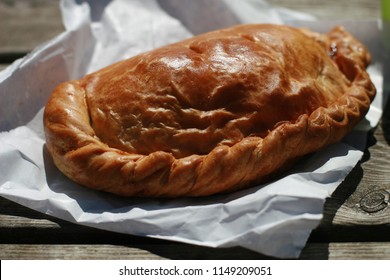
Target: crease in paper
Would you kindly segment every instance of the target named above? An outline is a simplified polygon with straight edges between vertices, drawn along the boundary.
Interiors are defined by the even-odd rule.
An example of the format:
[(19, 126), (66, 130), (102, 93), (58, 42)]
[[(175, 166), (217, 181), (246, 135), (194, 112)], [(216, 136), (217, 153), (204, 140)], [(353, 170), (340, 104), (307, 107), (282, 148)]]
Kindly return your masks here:
[[(226, 195), (218, 195), (206, 198), (154, 199), (123, 198), (87, 189), (67, 179), (54, 165), (46, 149), (42, 121), (42, 108), (51, 91), (59, 82), (77, 78), (87, 73), (129, 56), (189, 37), (191, 26), (183, 26), (178, 18), (173, 18), (160, 8), (156, 0), (146, 0), (88, 1), (92, 7), (86, 3), (78, 4), (73, 0), (62, 0), (61, 7), (66, 31), (41, 46), (0, 73), (0, 195), (30, 208), (65, 220), (112, 231), (213, 247), (223, 247), (240, 246), (264, 254), (276, 257), (292, 258), (299, 256), (313, 228), (317, 226), (322, 218), (324, 202), (361, 158), (367, 130), (378, 123), (382, 111), (380, 58), (376, 58), (374, 49), (374, 64), (370, 72), (379, 90), (378, 96), (363, 125), (342, 142), (323, 149), (299, 164), (284, 177), (271, 183)], [(274, 7), (263, 1), (238, 1), (221, 0), (241, 22), (270, 22), (283, 23), (283, 19), (288, 19), (289, 24), (302, 25), (321, 30), (332, 27), (331, 23), (314, 21), (312, 16)], [(376, 23), (368, 22), (359, 23), (346, 23), (351, 30), (374, 47), (379, 33)], [(185, 1), (177, 1), (178, 11), (186, 11)], [(95, 14), (98, 5), (102, 14)], [(252, 12), (244, 17), (249, 6)]]

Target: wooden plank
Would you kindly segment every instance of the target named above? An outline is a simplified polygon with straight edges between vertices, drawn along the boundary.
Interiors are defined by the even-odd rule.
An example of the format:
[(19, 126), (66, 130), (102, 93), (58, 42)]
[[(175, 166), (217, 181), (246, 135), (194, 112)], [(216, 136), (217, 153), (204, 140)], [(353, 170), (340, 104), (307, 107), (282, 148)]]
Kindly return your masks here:
[[(0, 53), (25, 53), (33, 49), (40, 44), (50, 39), (64, 31), (58, 1), (46, 0), (33, 0), (29, 1), (19, 0), (0, 1)], [(381, 14), (380, 9), (380, 1), (359, 0), (341, 1), (336, 0), (322, 1), (317, 1), (297, 0), (293, 1), (285, 0), (268, 0), (270, 4), (289, 8), (315, 15), (320, 19), (327, 18), (355, 19), (370, 18), (379, 18)], [(206, 14), (215, 13), (219, 14), (218, 19), (225, 19), (229, 17), (229, 14), (220, 16), (223, 12), (219, 7), (222, 5), (213, 4), (210, 9), (206, 9)], [(171, 0), (165, 1), (158, 0), (163, 7), (171, 14), (175, 15), (175, 10)], [(204, 26), (199, 28), (204, 31)]]
[[(7, 215), (1, 214), (0, 217), (0, 229), (11, 228), (29, 228), (27, 227), (36, 228), (59, 228), (59, 225), (56, 223), (47, 219), (33, 219), (21, 216)], [(2, 235), (0, 232), (0, 236)]]
[(390, 227), (390, 147), (388, 143), (390, 136), (389, 124), (390, 120), (389, 115), (390, 105), (384, 109), (384, 115), (380, 123), (373, 134), (368, 134), (368, 147), (366, 150), (361, 163), (357, 165), (342, 184), (337, 189), (325, 205), (325, 218), (323, 222), (323, 226), (332, 224), (337, 225), (386, 225)]
[(165, 258), (156, 254), (150, 253), (147, 250), (115, 245), (59, 245), (53, 244), (49, 246), (47, 245), (36, 245), (0, 244), (0, 259), (4, 260), (21, 259), (33, 259), (37, 260), (42, 259), (63, 259), (67, 260), (76, 259), (139, 259), (165, 259)]
[(390, 103), (384, 110), (384, 114), (382, 120), (374, 131), (368, 135), (368, 146), (361, 162), (357, 165), (333, 194), (331, 198), (326, 201), (324, 208), (324, 217), (320, 225), (311, 235), (310, 240), (316, 242), (320, 240), (324, 242), (341, 241), (347, 242), (348, 241), (390, 241), (390, 209), (389, 205), (390, 187), (390, 148), (388, 141), (390, 134), (389, 126), (390, 122)]
[(268, 3), (272, 5), (279, 6), (292, 9), (313, 15), (319, 19), (355, 19), (357, 20), (381, 18), (380, 0), (350, 0), (346, 1), (334, 0), (329, 0), (325, 1), (319, 0), (315, 1), (301, 0), (267, 0)]
[(358, 242), (336, 242), (334, 243), (314, 243), (308, 244), (301, 254), (299, 259), (313, 259), (320, 260), (318, 259), (341, 260), (390, 260), (390, 243), (386, 242), (366, 242), (362, 243)]
[[(64, 30), (62, 24), (58, 1), (46, 0), (33, 0), (29, 1), (19, 0), (10, 0), (0, 2), (0, 43), (0, 52), (6, 52), (10, 53), (15, 52), (24, 53), (31, 50), (40, 44), (52, 38), (60, 33)], [(334, 0), (324, 1), (317, 1), (297, 0), (293, 1), (285, 0), (269, 0), (268, 2), (271, 4), (285, 7), (312, 14), (320, 18), (347, 18), (351, 19), (376, 18), (380, 18), (380, 1), (357, 0), (343, 1)], [(162, 1), (162, 6), (170, 12), (174, 14), (174, 8), (169, 1)], [(218, 5), (213, 5), (215, 12), (221, 13), (218, 9)], [(221, 17), (225, 18), (229, 15)]]
[(161, 244), (140, 244), (135, 246), (103, 244), (104, 245), (88, 244), (52, 244), (48, 245), (44, 244), (0, 244), (0, 259), (4, 260), (7, 259), (174, 259), (179, 260), (190, 259), (194, 260), (211, 259), (218, 259), (222, 260), (235, 259), (273, 259), (241, 248), (222, 248), (218, 249), (208, 248), (183, 244), (169, 243), (163, 243)]
[(0, 53), (25, 53), (33, 49), (37, 46), (59, 34), (64, 30), (62, 23), (61, 15), (59, 7), (59, 1), (45, 0), (32, 0), (28, 1), (22, 0), (9, 0), (0, 2)]
[[(0, 197), (0, 259), (46, 259), (51, 258), (74, 259), (100, 258), (109, 259), (159, 259), (163, 258), (180, 259), (267, 259), (268, 257), (240, 248), (216, 249), (109, 232), (70, 223), (37, 212)], [(324, 219), (319, 228), (314, 231), (300, 258), (351, 259), (390, 259), (389, 243), (390, 245), (389, 206), (377, 211), (366, 212), (360, 204), (363, 198), (372, 191), (389, 191), (390, 172), (388, 169), (390, 157), (388, 142), (390, 138), (389, 117), (384, 117), (383, 121), (370, 138), (370, 145), (361, 164), (356, 167), (325, 205)], [(0, 64), (0, 70), (16, 58), (63, 31), (57, 1), (47, 0), (8, 0), (0, 2)], [(331, 0), (327, 1), (289, 0), (268, 0), (272, 4), (280, 5), (313, 14), (321, 18), (342, 18), (356, 19), (380, 17), (380, 2), (369, 0), (353, 0), (347, 1)], [(388, 107), (385, 112), (390, 112)]]
[[(187, 259), (256, 259), (260, 256), (256, 254), (251, 255), (241, 248), (225, 249), (220, 249), (204, 248), (196, 246), (172, 244), (146, 245), (141, 245), (138, 247), (131, 247), (124, 245), (111, 245), (107, 244), (103, 245), (83, 244), (53, 244), (49, 245), (41, 244), (0, 244), (0, 259), (6, 260), (11, 259), (98, 259)], [(303, 259), (356, 260), (390, 260), (390, 243), (384, 242), (352, 243), (353, 242), (339, 243), (313, 243), (308, 245), (302, 252), (299, 259)], [(267, 258), (265, 255), (261, 258)]]

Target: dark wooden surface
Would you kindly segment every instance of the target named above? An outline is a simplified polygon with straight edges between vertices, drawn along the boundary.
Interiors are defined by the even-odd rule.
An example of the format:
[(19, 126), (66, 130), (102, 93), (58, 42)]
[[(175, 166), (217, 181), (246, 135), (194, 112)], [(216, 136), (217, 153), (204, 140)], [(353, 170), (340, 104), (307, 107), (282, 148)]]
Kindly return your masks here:
[[(115, 233), (95, 229), (63, 221), (37, 212), (0, 197), (0, 259), (265, 259), (269, 257), (241, 248), (216, 249)], [(353, 170), (325, 204), (324, 217), (320, 225), (312, 234), (300, 257), (302, 259), (390, 259), (390, 211), (389, 202), (385, 200), (374, 209), (367, 206), (369, 197), (374, 204), (384, 192), (390, 192), (390, 107), (384, 109), (384, 115), (379, 125), (368, 136), (368, 146), (362, 160)], [(0, 0), (0, 70), (35, 47), (63, 31), (58, 2), (53, 0)], [(321, 19), (372, 19), (381, 17), (380, 2), (376, 0), (352, 0), (346, 1), (332, 0), (324, 1), (294, 0), (269, 0), (269, 3), (313, 14)], [(170, 0), (165, 3), (168, 8)]]

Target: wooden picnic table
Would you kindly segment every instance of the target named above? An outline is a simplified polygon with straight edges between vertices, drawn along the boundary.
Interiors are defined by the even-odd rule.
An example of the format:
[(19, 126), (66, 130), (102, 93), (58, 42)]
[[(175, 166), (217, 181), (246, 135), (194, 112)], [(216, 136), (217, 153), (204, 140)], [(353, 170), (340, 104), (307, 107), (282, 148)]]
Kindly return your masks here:
[[(384, 198), (390, 191), (390, 108), (384, 108), (383, 118), (377, 127), (368, 134), (368, 144), (362, 159), (356, 166), (325, 204), (324, 217), (319, 227), (313, 231), (299, 259), (390, 259), (390, 209), (388, 200)], [(67, 222), (35, 211), (0, 197), (0, 259), (265, 259), (269, 257), (241, 248), (226, 248), (216, 249), (168, 241), (122, 234), (92, 228)], [(0, 70), (26, 54), (38, 45), (61, 33), (63, 29), (58, 2), (51, 0), (0, 0)], [(347, 1), (333, 0), (322, 1), (300, 0), (269, 0), (269, 3), (312, 14), (320, 19), (377, 19), (381, 17), (380, 0), (351, 0)], [(362, 200), (370, 199), (370, 203), (376, 204), (376, 209), (362, 207)], [(163, 4), (174, 14), (174, 4), (169, 0)]]

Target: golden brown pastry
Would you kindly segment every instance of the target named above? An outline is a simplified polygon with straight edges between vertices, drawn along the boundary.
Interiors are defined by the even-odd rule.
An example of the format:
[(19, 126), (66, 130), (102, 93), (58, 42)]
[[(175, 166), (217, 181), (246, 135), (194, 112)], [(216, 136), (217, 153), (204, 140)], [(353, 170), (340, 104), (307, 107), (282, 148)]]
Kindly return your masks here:
[(126, 196), (164, 197), (203, 196), (232, 191), (262, 183), (283, 170), (296, 159), (342, 139), (366, 113), (375, 94), (375, 89), (366, 71), (370, 56), (365, 47), (339, 26), (326, 35), (286, 26), (253, 24), (237, 26), (208, 33), (148, 52), (117, 63), (77, 80), (63, 83), (55, 89), (46, 106), (44, 120), (47, 146), (58, 168), (71, 179), (87, 187)]

